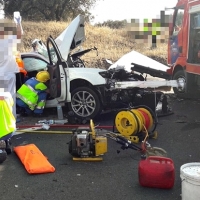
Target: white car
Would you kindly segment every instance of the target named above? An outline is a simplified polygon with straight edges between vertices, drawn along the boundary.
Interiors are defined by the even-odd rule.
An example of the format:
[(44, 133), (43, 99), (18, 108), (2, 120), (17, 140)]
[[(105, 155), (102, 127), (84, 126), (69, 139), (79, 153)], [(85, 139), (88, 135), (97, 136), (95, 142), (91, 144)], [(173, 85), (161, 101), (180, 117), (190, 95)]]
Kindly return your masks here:
[[(119, 107), (126, 107), (141, 104), (155, 108), (155, 94), (137, 88), (124, 90), (117, 90), (113, 89), (113, 85), (116, 80), (134, 81), (143, 76), (134, 77), (133, 74), (129, 73), (122, 69), (116, 70), (117, 69), (105, 70), (96, 68), (76, 67), (73, 64), (69, 53), (85, 41), (84, 20), (84, 16), (78, 15), (64, 31), (61, 35), (54, 40), (51, 36), (47, 39), (47, 42), (46, 46), (47, 50), (46, 55), (33, 52), (23, 53), (21, 55), (25, 65), (25, 69), (27, 70), (29, 77), (35, 76), (38, 71), (47, 69), (50, 74), (49, 88), (50, 90), (50, 98), (47, 98), (46, 107), (57, 107), (58, 103), (69, 108), (70, 111), (73, 111), (76, 117), (92, 119), (104, 110), (113, 109)], [(150, 101), (149, 94), (152, 98), (152, 102)], [(159, 102), (160, 93), (157, 97)]]

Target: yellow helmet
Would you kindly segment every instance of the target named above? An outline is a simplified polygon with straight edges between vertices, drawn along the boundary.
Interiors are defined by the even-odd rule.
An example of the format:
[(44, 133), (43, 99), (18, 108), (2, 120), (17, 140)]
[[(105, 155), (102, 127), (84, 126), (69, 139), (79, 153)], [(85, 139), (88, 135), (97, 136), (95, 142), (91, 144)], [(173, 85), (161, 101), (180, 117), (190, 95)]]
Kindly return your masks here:
[(40, 81), (41, 82), (45, 82), (49, 80), (50, 78), (50, 74), (46, 71), (41, 71), (39, 72), (38, 72), (36, 76), (36, 80)]

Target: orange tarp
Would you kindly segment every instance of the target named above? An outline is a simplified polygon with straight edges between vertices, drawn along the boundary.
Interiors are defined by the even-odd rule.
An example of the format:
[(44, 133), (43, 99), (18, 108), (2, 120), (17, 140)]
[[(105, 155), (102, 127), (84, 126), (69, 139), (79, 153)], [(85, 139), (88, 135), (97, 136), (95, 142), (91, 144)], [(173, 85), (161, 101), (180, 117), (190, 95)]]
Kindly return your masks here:
[(14, 151), (17, 155), (21, 161), (25, 168), (29, 174), (37, 174), (46, 173), (55, 172), (55, 168), (51, 165), (47, 159), (37, 147), (33, 144), (29, 144), (27, 145), (14, 147)]

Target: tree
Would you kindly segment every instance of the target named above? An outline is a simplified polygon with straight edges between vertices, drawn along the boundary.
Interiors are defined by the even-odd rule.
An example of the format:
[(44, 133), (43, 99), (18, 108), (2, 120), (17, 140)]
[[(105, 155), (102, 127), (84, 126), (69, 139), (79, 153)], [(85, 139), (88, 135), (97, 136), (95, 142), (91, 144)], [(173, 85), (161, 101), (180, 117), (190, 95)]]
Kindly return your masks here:
[[(1, 19), (4, 14), (3, 8), (3, 4), (0, 3), (0, 17)], [(1, 0), (0, 1), (1, 3)]]
[(5, 17), (9, 17), (12, 16), (14, 11), (20, 11), (21, 14), (24, 20), (33, 20), (35, 21), (40, 20), (52, 20), (59, 21), (74, 18), (79, 14), (81, 14), (85, 15), (87, 21), (88, 20), (92, 17), (90, 12), (89, 11), (95, 4), (95, 3), (100, 0), (0, 0), (0, 6), (4, 6), (4, 9)]
[(96, 23), (95, 26), (102, 27), (102, 26), (106, 26), (113, 29), (120, 29), (125, 27), (127, 23), (127, 21), (125, 20), (120, 20), (122, 21), (118, 20), (114, 20), (116, 21), (110, 20), (106, 20), (108, 21), (104, 21), (103, 23)]

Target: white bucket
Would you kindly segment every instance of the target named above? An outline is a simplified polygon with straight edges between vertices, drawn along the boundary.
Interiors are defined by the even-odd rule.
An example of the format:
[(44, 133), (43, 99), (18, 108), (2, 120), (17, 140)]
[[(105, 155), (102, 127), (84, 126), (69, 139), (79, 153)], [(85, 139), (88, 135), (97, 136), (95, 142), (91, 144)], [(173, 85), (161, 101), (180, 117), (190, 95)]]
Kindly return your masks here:
[(200, 163), (196, 162), (192, 162), (194, 163), (188, 163), (181, 166), (180, 171), (180, 175), (182, 182), (182, 200), (200, 200)]

